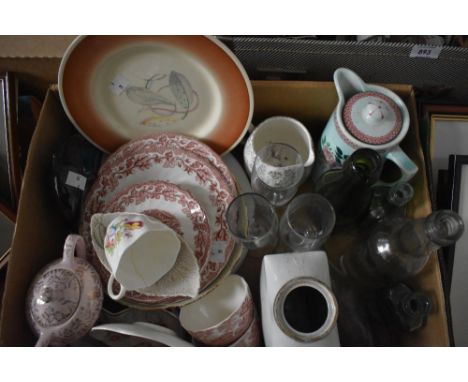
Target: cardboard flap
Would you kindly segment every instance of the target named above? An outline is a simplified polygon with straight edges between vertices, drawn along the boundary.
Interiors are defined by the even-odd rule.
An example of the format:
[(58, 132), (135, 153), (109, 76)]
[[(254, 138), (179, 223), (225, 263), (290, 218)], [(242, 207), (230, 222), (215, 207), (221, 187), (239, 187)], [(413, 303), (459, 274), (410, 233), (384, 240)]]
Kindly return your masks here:
[(52, 36), (29, 35), (21, 35), (17, 36), (11, 35), (6, 36), (0, 36), (0, 57), (9, 58), (61, 58), (69, 44), (77, 37), (72, 35), (67, 36), (51, 35)]
[(55, 203), (51, 173), (51, 156), (55, 146), (65, 137), (75, 131), (62, 109), (57, 92), (50, 90), (47, 94), (37, 127), (31, 142), (19, 204), (16, 227), (8, 267), (0, 324), (0, 338), (3, 344), (8, 346), (31, 345), (35, 344), (35, 337), (32, 333), (26, 320), (25, 303), (27, 290), (36, 273), (45, 265), (61, 256), (64, 240), (69, 231), (64, 219)]

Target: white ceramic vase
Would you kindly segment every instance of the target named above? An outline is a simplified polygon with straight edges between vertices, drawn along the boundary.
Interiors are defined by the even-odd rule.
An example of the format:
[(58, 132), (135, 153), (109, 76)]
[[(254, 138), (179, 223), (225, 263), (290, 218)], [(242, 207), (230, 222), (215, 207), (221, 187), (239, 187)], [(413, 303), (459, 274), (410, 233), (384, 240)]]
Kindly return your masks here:
[(300, 347), (341, 346), (336, 325), (338, 314), (337, 303), (332, 291), (327, 257), (325, 252), (321, 251), (278, 254), (264, 256), (262, 266), (260, 284), (262, 319), (262, 327), (266, 346), (289, 346)]

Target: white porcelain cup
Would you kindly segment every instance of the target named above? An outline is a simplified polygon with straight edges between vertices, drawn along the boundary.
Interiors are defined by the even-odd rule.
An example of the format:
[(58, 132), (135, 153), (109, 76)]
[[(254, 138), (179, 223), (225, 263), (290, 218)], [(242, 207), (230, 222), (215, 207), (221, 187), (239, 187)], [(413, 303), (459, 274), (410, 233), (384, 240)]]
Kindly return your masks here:
[[(129, 291), (145, 288), (151, 286), (163, 277), (174, 266), (181, 247), (181, 243), (175, 232), (164, 224), (143, 214), (129, 213), (121, 213), (111, 221), (107, 227), (103, 243), (104, 251), (111, 273), (107, 287), (108, 295), (116, 300), (121, 299)], [(120, 290), (116, 295), (111, 287), (116, 279), (120, 284)]]
[(247, 141), (243, 153), (245, 166), (249, 174), (251, 174), (257, 154), (262, 148), (272, 143), (282, 143), (291, 146), (300, 153), (304, 164), (304, 171), (303, 180), (310, 174), (315, 157), (312, 138), (306, 127), (299, 121), (293, 118), (284, 116), (275, 116), (266, 119), (254, 128)]

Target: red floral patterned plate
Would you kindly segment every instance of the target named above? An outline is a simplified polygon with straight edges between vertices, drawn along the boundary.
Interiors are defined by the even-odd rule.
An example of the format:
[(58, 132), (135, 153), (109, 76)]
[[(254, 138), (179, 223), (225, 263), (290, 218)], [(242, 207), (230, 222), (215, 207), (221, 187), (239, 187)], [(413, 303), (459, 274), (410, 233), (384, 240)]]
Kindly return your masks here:
[(233, 197), (237, 196), (238, 193), (235, 179), (230, 170), (220, 156), (204, 143), (188, 136), (171, 132), (159, 132), (150, 134), (141, 138), (135, 139), (130, 143), (121, 147), (104, 163), (100, 170), (100, 173), (110, 172), (113, 167), (118, 166), (122, 160), (132, 155), (153, 150), (160, 145), (169, 146), (174, 146), (197, 155), (202, 159), (209, 163), (218, 170), (223, 178), (226, 182)]
[[(202, 275), (201, 290), (211, 283), (220, 273), (231, 255), (234, 243), (228, 232), (225, 219), (225, 212), (233, 197), (226, 182), (219, 171), (197, 155), (170, 144), (160, 144), (145, 148), (144, 141), (135, 142), (135, 148), (132, 141), (107, 158), (111, 164), (114, 160), (115, 166), (106, 167), (106, 171), (101, 171), (86, 198), (80, 224), (80, 231), (87, 242), (89, 251), (87, 256), (91, 259), (95, 256), (91, 245), (89, 224), (92, 214), (105, 212), (105, 205), (109, 202), (119, 193), (133, 185), (153, 180), (160, 180), (176, 184), (184, 190), (189, 191), (199, 203), (207, 215), (212, 234), (211, 251)], [(127, 150), (127, 146), (131, 146), (135, 149)]]

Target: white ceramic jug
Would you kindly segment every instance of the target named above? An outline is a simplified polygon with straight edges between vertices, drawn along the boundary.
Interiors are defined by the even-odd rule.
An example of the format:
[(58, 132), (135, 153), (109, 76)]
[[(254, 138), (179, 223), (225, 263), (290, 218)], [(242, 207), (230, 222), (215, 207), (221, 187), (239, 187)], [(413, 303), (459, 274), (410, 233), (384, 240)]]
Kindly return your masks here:
[(369, 148), (375, 150), (385, 159), (392, 161), (401, 170), (401, 178), (396, 182), (407, 182), (417, 173), (418, 167), (402, 150), (399, 145), (408, 132), (410, 121), (409, 113), (404, 101), (393, 92), (381, 86), (367, 84), (354, 72), (345, 68), (338, 68), (334, 74), (334, 80), (339, 101), (323, 132), (318, 146), (317, 161), (313, 171), (313, 177), (316, 181), (323, 173), (331, 169), (341, 167), (344, 161), (356, 150), (360, 148)]
[(271, 143), (281, 143), (290, 145), (299, 152), (304, 163), (304, 172), (303, 179), (307, 178), (311, 171), (315, 158), (312, 138), (306, 127), (299, 121), (293, 118), (282, 116), (275, 116), (266, 119), (254, 128), (247, 141), (243, 152), (245, 167), (249, 174), (251, 174), (257, 154), (262, 148)]

